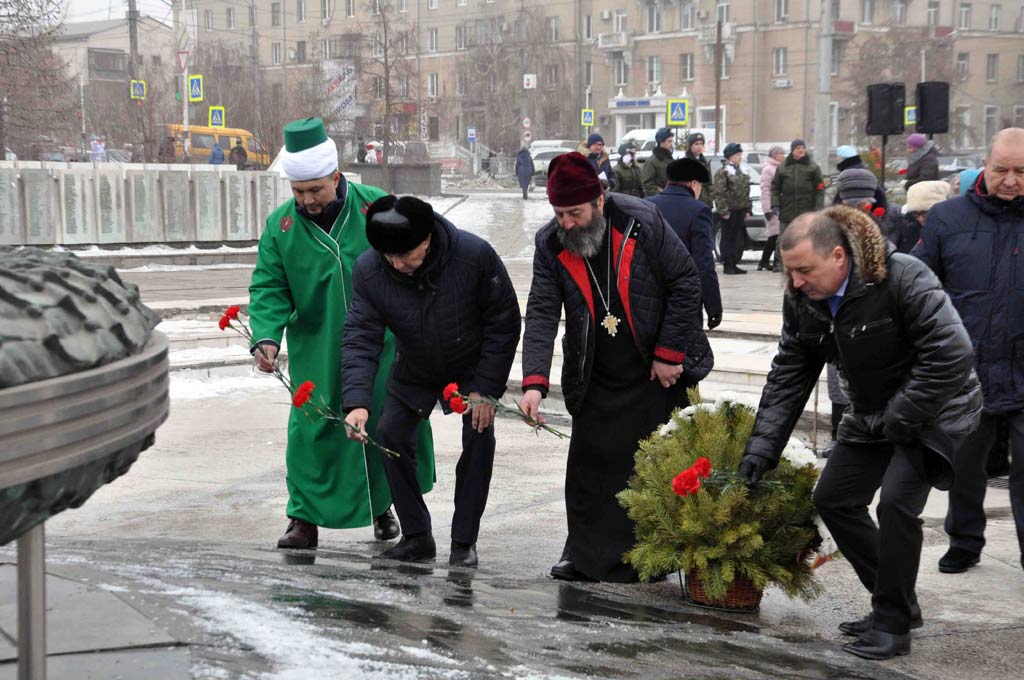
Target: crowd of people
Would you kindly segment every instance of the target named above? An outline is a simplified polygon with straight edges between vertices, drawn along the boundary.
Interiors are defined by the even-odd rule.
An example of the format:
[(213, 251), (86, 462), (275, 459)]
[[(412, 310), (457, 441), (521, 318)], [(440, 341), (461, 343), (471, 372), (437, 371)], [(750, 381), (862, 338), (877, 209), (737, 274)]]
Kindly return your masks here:
[[(725, 146), (723, 166), (712, 175), (699, 133), (688, 137), (685, 158), (672, 159), (672, 130), (660, 130), (655, 151), (640, 170), (628, 144), (613, 169), (599, 134), (549, 163), (546, 193), (554, 216), (537, 231), (525, 323), (505, 266), (490, 244), (449, 222), (424, 201), (348, 181), (339, 173), (337, 148), (318, 119), (304, 119), (287, 125), (282, 162), (294, 195), (269, 216), (249, 292), (254, 359), (260, 371), (274, 371), (283, 336), (287, 333), (292, 383), (309, 380), (345, 413), (346, 428), (292, 412), (287, 447), (288, 526), (277, 546), (305, 550), (317, 547), (318, 529), (369, 526), (379, 541), (402, 539), (377, 557), (414, 562), (435, 559), (437, 550), (426, 500), (435, 472), (429, 417), (436, 405), (455, 411), (451, 382), (465, 395), (449, 564), (476, 568), (477, 546), (496, 447), (493, 402), (505, 393), (517, 348), (522, 339), (522, 413), (544, 423), (541, 405), (551, 387), (554, 344), (562, 329), (562, 396), (572, 420), (565, 487), (568, 536), (550, 575), (559, 580), (634, 582), (638, 573), (621, 558), (635, 541), (633, 524), (615, 497), (633, 473), (636, 445), (688, 402), (687, 390), (709, 375), (715, 359), (706, 333), (724, 319), (712, 241), (712, 204), (721, 214), (724, 274), (737, 274), (744, 217), (751, 207), (740, 145)], [(993, 138), (983, 171), (957, 196), (929, 176), (927, 141), (907, 140), (921, 154), (904, 210), (887, 220), (885, 195), (854, 149), (842, 148), (836, 205), (825, 207), (822, 174), (800, 139), (772, 149), (761, 179), (771, 237), (760, 264), (785, 271), (782, 336), (738, 473), (755, 486), (775, 465), (822, 370), (828, 364), (836, 383), (835, 444), (812, 497), (820, 515), (871, 597), (871, 612), (839, 627), (854, 639), (842, 649), (868, 659), (884, 659), (910, 652), (910, 631), (926, 621), (915, 592), (923, 535), (919, 517), (931, 488), (949, 489), (949, 549), (937, 565), (942, 572), (961, 573), (979, 562), (984, 542), (985, 455), (1002, 429), (1011, 450), (1010, 496), (1024, 554), (1024, 455), (1024, 397), (1024, 266), (1018, 260), (1024, 224), (1024, 129), (1007, 129)], [(880, 489), (876, 525), (867, 508)], [(372, 440), (398, 454), (390, 459), (369, 445)]]

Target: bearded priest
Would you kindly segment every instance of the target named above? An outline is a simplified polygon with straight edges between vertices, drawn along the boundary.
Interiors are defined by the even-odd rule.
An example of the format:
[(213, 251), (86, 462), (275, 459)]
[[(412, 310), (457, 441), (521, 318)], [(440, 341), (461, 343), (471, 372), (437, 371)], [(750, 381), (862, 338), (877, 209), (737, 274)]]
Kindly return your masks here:
[(587, 159), (579, 153), (568, 153), (551, 160), (547, 183), (548, 198), (556, 216), (536, 235), (532, 285), (528, 299), (523, 346), (523, 410), (535, 419), (549, 388), (553, 349), (564, 307), (564, 329), (561, 386), (566, 406), (573, 419), (565, 485), (568, 537), (561, 559), (550, 571), (555, 579), (629, 582), (637, 580), (636, 572), (621, 559), (635, 543), (633, 524), (616, 498), (634, 472), (634, 456), (640, 440), (667, 421), (674, 408), (688, 404), (687, 390), (708, 374), (713, 366), (713, 354), (701, 326), (701, 274), (682, 242), (653, 204), (625, 194), (603, 193), (597, 174)]
[[(343, 328), (352, 296), (352, 270), (356, 259), (368, 249), (365, 214), (369, 205), (386, 192), (346, 180), (339, 170), (338, 151), (319, 117), (293, 121), (284, 127), (285, 146), (280, 158), (294, 196), (270, 214), (259, 242), (257, 261), (250, 284), (249, 316), (255, 344), (251, 349), (258, 370), (271, 373), (276, 368), (283, 335), (287, 338), (289, 374), (293, 385), (312, 380), (317, 394), (339, 413), (341, 409), (341, 344)], [(314, 549), (318, 544), (318, 527), (338, 529), (373, 525), (376, 540), (396, 539), (400, 529), (390, 509), (391, 497), (379, 450), (349, 439), (340, 424), (310, 417), (294, 408), (289, 417), (286, 456), (289, 524), (277, 548)], [(417, 438), (420, 489), (429, 492), (433, 483), (433, 445), (429, 422), (420, 423)], [(383, 402), (387, 377), (394, 354), (394, 338), (388, 333), (373, 389), (374, 414)], [(371, 418), (366, 429), (375, 436), (376, 420)]]

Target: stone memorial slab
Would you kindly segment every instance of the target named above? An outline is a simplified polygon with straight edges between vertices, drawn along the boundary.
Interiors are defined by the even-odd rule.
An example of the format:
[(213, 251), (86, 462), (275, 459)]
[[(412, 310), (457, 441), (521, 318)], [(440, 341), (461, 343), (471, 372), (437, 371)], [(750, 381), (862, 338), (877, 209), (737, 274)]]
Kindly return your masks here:
[(164, 232), (166, 240), (179, 242), (191, 240), (194, 233), (191, 217), (191, 202), (188, 170), (184, 170), (161, 171), (159, 174), (162, 192), (163, 206), (163, 218)]
[(18, 171), (13, 168), (2, 168), (0, 172), (0, 245), (21, 245), (25, 243), (25, 237), (21, 213), (21, 204)]
[(41, 169), (29, 168), (20, 171), (22, 187), (22, 203), (24, 207), (24, 228), (27, 245), (55, 245), (58, 220), (57, 195), (57, 186), (52, 172)]
[(127, 219), (125, 211), (125, 183), (120, 171), (105, 171), (96, 173), (94, 184), (98, 238), (100, 243), (124, 243), (128, 241), (127, 230)]
[(125, 172), (128, 189), (129, 240), (134, 243), (159, 242), (163, 241), (163, 229), (160, 206), (160, 198), (158, 182), (158, 173), (149, 170), (141, 171), (130, 170)]
[(63, 170), (56, 173), (60, 193), (61, 217), (61, 231), (59, 235), (59, 242), (69, 244), (93, 244), (97, 242), (94, 206), (92, 191), (92, 173), (74, 170)]
[(278, 175), (261, 172), (256, 176), (256, 199), (257, 203), (256, 228), (256, 238), (262, 233), (269, 215), (277, 208), (281, 201), (278, 194), (279, 186)]
[(196, 228), (196, 240), (201, 241), (224, 241), (224, 234), (222, 200), (222, 183), (220, 175), (215, 172), (197, 171), (192, 173), (194, 209)]
[(255, 238), (255, 231), (253, 227), (254, 217), (252, 207), (252, 172), (222, 172), (225, 190), (226, 222), (226, 239), (230, 241), (251, 240)]

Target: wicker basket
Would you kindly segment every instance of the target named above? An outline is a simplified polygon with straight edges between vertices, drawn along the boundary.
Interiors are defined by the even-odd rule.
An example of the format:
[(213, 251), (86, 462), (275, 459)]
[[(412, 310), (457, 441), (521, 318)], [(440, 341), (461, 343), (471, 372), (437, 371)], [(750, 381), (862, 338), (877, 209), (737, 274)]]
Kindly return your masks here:
[(706, 593), (702, 579), (696, 572), (687, 572), (685, 584), (682, 588), (684, 598), (695, 604), (711, 608), (736, 611), (752, 611), (758, 609), (763, 595), (763, 591), (755, 587), (752, 581), (743, 576), (737, 575), (728, 588), (724, 600), (713, 600)]

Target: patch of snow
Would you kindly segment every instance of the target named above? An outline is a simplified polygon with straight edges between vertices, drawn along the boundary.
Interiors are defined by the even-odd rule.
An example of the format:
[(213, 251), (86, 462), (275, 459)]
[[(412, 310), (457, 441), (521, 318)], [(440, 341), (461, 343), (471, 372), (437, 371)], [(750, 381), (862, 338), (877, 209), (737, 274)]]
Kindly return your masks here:
[(147, 246), (113, 249), (105, 249), (95, 245), (82, 249), (72, 249), (53, 245), (52, 250), (56, 252), (71, 252), (80, 257), (136, 256), (200, 254), (251, 253), (256, 254), (259, 246), (249, 246), (237, 247), (224, 245), (213, 248), (200, 248), (194, 245), (175, 247), (162, 244), (156, 244)]
[(280, 391), (282, 403), (288, 399), (287, 394), (283, 387), (272, 375), (255, 373), (247, 376), (217, 377), (208, 377), (205, 371), (182, 370), (171, 372), (170, 389), (170, 398), (174, 401), (196, 400), (228, 396), (243, 396), (255, 392)]
[(250, 357), (247, 347), (243, 344), (218, 347), (199, 347), (171, 350), (169, 359), (172, 365), (192, 364), (201, 362), (242, 359), (246, 359)]
[(256, 264), (232, 263), (222, 263), (221, 264), (199, 265), (148, 264), (136, 267), (121, 268), (117, 268), (117, 272), (136, 273), (161, 272), (198, 271), (208, 270), (235, 269), (253, 269)]
[(754, 411), (757, 410), (760, 395), (744, 394), (732, 391), (724, 391), (719, 394), (714, 403), (716, 408), (724, 404), (730, 403), (744, 406)]
[(792, 464), (796, 467), (802, 467), (806, 465), (815, 465), (817, 459), (813, 452), (805, 445), (800, 441), (794, 438), (790, 438), (784, 448), (781, 455)]

